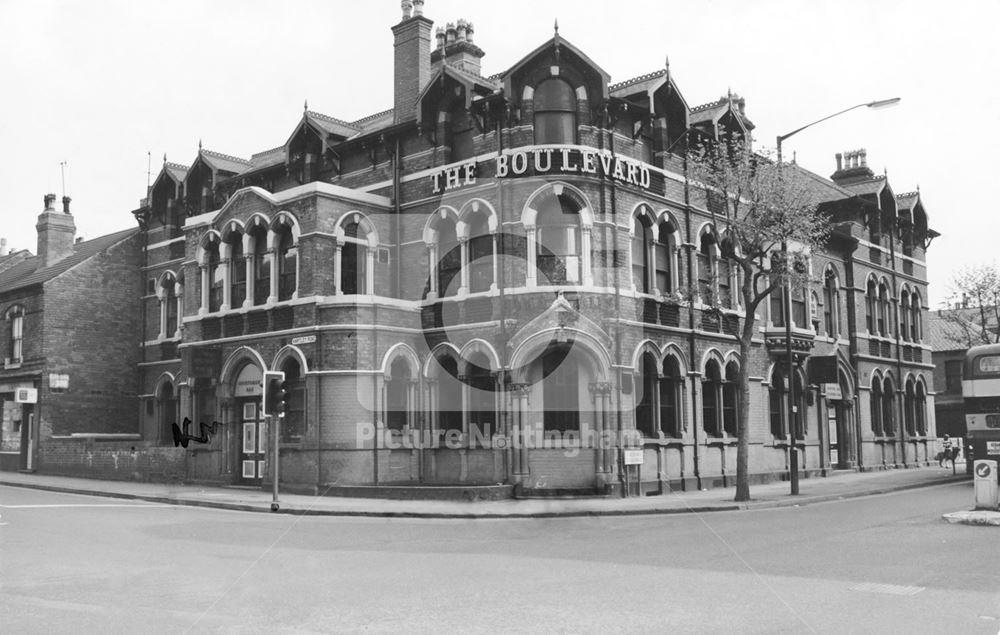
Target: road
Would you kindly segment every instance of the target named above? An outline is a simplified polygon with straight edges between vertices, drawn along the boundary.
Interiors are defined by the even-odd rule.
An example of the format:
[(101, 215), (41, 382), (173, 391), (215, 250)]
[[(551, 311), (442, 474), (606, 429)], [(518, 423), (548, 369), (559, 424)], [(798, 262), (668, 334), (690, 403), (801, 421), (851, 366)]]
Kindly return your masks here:
[(348, 632), (439, 632), (916, 633), (1000, 633), (1000, 528), (946, 524), (941, 514), (970, 507), (972, 484), (962, 483), (794, 508), (659, 516), (470, 521), (299, 517), (160, 505), (0, 486), (0, 622), (5, 633)]

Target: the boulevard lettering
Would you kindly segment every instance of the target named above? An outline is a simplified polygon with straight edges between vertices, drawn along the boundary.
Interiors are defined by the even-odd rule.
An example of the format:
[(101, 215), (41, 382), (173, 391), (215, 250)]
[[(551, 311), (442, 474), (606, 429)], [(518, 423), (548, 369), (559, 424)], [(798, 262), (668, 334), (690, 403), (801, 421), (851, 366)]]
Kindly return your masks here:
[[(531, 170), (533, 174), (559, 173), (564, 174), (578, 173), (610, 178), (646, 189), (650, 188), (651, 178), (649, 167), (636, 161), (606, 152), (568, 148), (545, 148), (529, 151), (519, 151), (495, 157), (495, 177), (502, 178), (525, 175)], [(471, 162), (447, 168), (432, 175), (433, 194), (476, 183), (476, 163)], [(560, 159), (559, 164), (555, 166), (554, 157)]]

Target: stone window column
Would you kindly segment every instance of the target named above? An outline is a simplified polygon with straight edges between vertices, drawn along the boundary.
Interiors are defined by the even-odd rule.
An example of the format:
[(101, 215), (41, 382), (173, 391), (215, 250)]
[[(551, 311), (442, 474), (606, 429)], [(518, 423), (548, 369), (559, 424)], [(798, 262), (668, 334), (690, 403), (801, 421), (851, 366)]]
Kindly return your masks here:
[(243, 308), (250, 308), (253, 306), (254, 294), (254, 290), (253, 254), (246, 254), (243, 256), (244, 262), (245, 275), (244, 288), (244, 292), (245, 298), (243, 304)]
[(527, 250), (526, 265), (526, 275), (525, 286), (530, 288), (537, 286), (537, 246), (536, 242), (537, 230), (536, 226), (532, 225), (525, 225)]
[[(343, 295), (341, 282), (342, 262), (342, 255), (343, 243), (337, 242), (335, 247), (334, 266), (334, 273), (335, 295)], [(271, 286), (273, 290), (275, 287)]]
[(462, 265), (460, 269), (460, 287), (457, 294), (462, 297), (467, 294), (470, 286), (469, 279), (469, 252), (468, 237), (463, 236), (458, 237), (460, 248), (460, 261)]
[(583, 226), (581, 229), (581, 235), (580, 258), (582, 271), (581, 276), (582, 286), (593, 286), (593, 271), (591, 265), (591, 226)]
[(207, 263), (199, 265), (201, 285), (200, 304), (198, 312), (199, 315), (203, 315), (208, 313), (209, 305), (210, 283)]
[(436, 299), (438, 296), (438, 274), (437, 270), (438, 258), (438, 244), (431, 243), (427, 245), (428, 251), (428, 264), (429, 262), (428, 274), (430, 283), (428, 295), (428, 299)]
[(174, 284), (176, 307), (176, 318), (177, 320), (175, 333), (174, 333), (169, 336), (177, 338), (181, 336), (183, 316), (183, 298), (184, 292), (183, 285), (175, 282)]
[(498, 243), (500, 239), (500, 234), (495, 232), (492, 236), (491, 246), (492, 244), (492, 282), (489, 290), (495, 293), (498, 289), (498, 269), (499, 265), (498, 260)]
[(223, 295), (222, 304), (220, 308), (221, 311), (225, 311), (230, 309), (232, 300), (231, 287), (231, 277), (230, 258), (228, 257), (224, 259), (220, 259), (219, 266), (223, 268)]
[(269, 295), (266, 301), (269, 304), (273, 304), (278, 301), (279, 293), (279, 281), (278, 256), (276, 248), (266, 250), (265, 257), (269, 262)]

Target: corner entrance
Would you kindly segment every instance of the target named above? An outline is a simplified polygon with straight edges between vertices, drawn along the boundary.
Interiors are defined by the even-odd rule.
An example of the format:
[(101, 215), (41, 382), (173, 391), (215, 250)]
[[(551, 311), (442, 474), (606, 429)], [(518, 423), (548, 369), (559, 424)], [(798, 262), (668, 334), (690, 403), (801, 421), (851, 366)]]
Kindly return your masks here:
[(235, 406), (234, 416), (238, 431), (235, 473), (237, 485), (261, 486), (266, 470), (266, 457), (268, 441), (266, 421), (262, 409), (262, 369), (255, 364), (247, 363), (237, 373), (233, 387)]

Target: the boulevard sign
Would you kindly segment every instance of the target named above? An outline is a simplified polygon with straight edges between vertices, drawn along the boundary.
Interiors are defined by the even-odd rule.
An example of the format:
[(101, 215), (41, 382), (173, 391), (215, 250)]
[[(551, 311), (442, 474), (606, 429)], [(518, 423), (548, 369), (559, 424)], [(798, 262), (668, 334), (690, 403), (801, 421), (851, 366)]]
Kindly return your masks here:
[[(651, 183), (650, 169), (646, 164), (605, 151), (570, 148), (543, 148), (527, 151), (517, 151), (495, 157), (495, 178), (507, 178), (531, 175), (554, 174), (564, 175), (573, 174), (593, 175), (603, 178), (609, 178), (648, 190)], [(476, 162), (470, 162), (447, 168), (431, 176), (433, 194), (476, 184)]]

